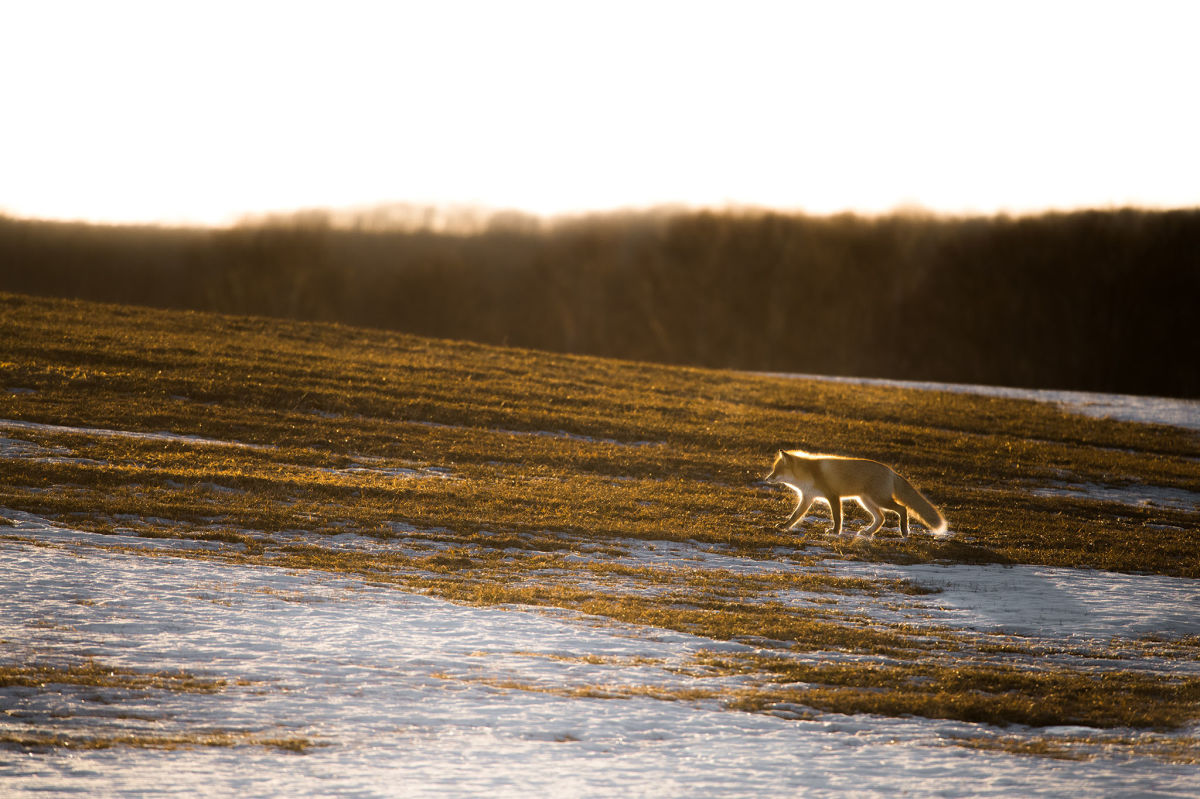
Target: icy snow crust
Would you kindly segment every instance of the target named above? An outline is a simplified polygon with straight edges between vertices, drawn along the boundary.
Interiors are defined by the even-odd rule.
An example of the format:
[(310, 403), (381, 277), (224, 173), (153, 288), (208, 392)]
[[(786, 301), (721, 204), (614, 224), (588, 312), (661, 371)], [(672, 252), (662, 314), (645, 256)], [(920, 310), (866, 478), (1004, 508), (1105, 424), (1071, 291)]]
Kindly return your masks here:
[[(99, 696), (97, 689), (0, 689), (0, 732), (145, 733), (167, 735), (202, 729), (243, 732), (262, 738), (303, 738), (319, 745), (302, 754), (252, 746), (161, 751), (132, 748), (23, 754), (0, 750), (4, 795), (275, 796), (785, 796), (963, 796), (1194, 795), (1200, 791), (1200, 770), (1147, 758), (1104, 756), (1084, 764), (952, 746), (953, 738), (974, 737), (985, 728), (958, 722), (825, 714), (807, 721), (725, 710), (713, 701), (582, 698), (561, 695), (561, 689), (583, 686), (737, 687), (739, 677), (704, 678), (675, 671), (701, 650), (750, 648), (662, 630), (617, 624), (566, 612), (469, 607), (320, 573), (220, 564), (168, 556), (211, 543), (90, 534), (60, 527), (28, 514), (3, 509), (14, 538), (0, 544), (0, 633), (6, 662), (72, 663), (84, 658), (146, 672), (183, 670), (230, 683), (217, 694), (152, 692), (139, 698)], [(965, 628), (1063, 640), (1194, 633), (1200, 629), (1200, 596), (1195, 581), (1032, 567), (916, 566), (834, 563), (837, 573), (908, 577), (944, 591), (905, 599), (899, 611), (859, 596), (844, 599), (879, 618), (890, 612)], [(629, 541), (629, 562), (767, 571), (796, 567), (777, 562), (745, 561), (682, 543)], [(1147, 663), (1157, 670), (1197, 674), (1197, 662)], [(149, 558), (120, 549), (154, 547), (166, 556)]]
[[(67, 685), (0, 689), (0, 735), (185, 735), (199, 730), (313, 743), (303, 754), (265, 746), (21, 750), (0, 747), (0, 796), (565, 796), (858, 796), (1200, 796), (1200, 768), (1106, 749), (1087, 763), (954, 746), (955, 739), (994, 735), (996, 729), (961, 722), (826, 714), (797, 718), (732, 711), (715, 702), (571, 696), (572, 687), (739, 688), (741, 677), (708, 677), (686, 667), (701, 650), (753, 651), (749, 647), (553, 610), (465, 606), (325, 573), (228, 564), (186, 557), (188, 550), (220, 549), (222, 543), (83, 533), (19, 511), (0, 508), (0, 636), (0, 662), (70, 665), (85, 659), (141, 672), (180, 671), (227, 682), (219, 693), (123, 690)], [(897, 565), (826, 560), (818, 568), (841, 575), (907, 579), (941, 592), (923, 596), (836, 595), (836, 607), (881, 621), (910, 621), (1058, 645), (1200, 634), (1200, 583), (1194, 580), (1029, 566)], [(632, 565), (763, 573), (814, 567), (741, 558), (688, 542), (607, 541), (625, 553), (605, 557)], [(203, 446), (247, 445), (178, 435), (60, 427), (0, 420), (0, 458), (67, 459), (71, 452), (20, 439), (22, 431), (144, 437)], [(1195, 495), (1123, 495), (1109, 487), (1068, 483), (1029, 489), (1069, 491), (1121, 502), (1195, 503)], [(319, 537), (322, 547), (368, 551), (402, 549), (405, 542), (347, 534)], [(1121, 666), (1177, 674), (1200, 675), (1200, 661), (1147, 657)], [(831, 596), (784, 590), (774, 599), (788, 603), (830, 602)], [(445, 469), (401, 467), (394, 476), (454, 479)], [(1194, 402), (1178, 416), (1150, 420), (1200, 429)], [(342, 471), (351, 474), (385, 467), (366, 459)], [(409, 529), (430, 547), (439, 531)], [(1067, 736), (1091, 731), (1062, 727), (1040, 733)], [(319, 538), (300, 529), (276, 538)]]
[[(710, 702), (583, 698), (496, 686), (506, 681), (550, 689), (583, 685), (693, 685), (698, 680), (670, 670), (714, 642), (678, 633), (605, 623), (568, 613), (468, 607), (335, 577), (165, 557), (156, 558), (66, 543), (70, 532), (46, 525), (43, 546), (9, 542), (0, 547), (0, 631), (6, 660), (36, 655), (39, 661), (68, 662), (82, 655), (115, 666), (154, 671), (179, 669), (228, 680), (232, 686), (217, 694), (158, 693), (133, 703), (96, 701), (97, 689), (0, 690), (0, 732), (41, 727), (57, 730), (182, 732), (196, 727), (250, 732), (265, 737), (303, 737), (322, 744), (301, 754), (250, 746), (159, 751), (132, 748), (23, 754), (0, 750), (3, 795), (276, 796), (843, 796), (963, 796), (1195, 795), (1200, 789), (1200, 771), (1145, 758), (1102, 757), (1086, 764), (947, 746), (947, 739), (979, 732), (968, 723), (827, 714), (808, 721), (728, 711)], [(1089, 632), (1125, 634), (1156, 625), (1133, 623), (1116, 595), (1092, 600), (1102, 613)], [(991, 569), (947, 568), (942, 582), (969, 596), (972, 579), (996, 587)], [(1159, 592), (1140, 609), (1146, 618), (1171, 601), (1172, 580), (1159, 580)], [(1013, 584), (1032, 578), (1016, 567), (1006, 570)], [(1064, 591), (1086, 592), (1095, 575)], [(974, 604), (988, 607), (994, 592), (985, 590)], [(36, 521), (25, 519), (20, 535), (35, 533)], [(1068, 611), (1044, 624), (1071, 622)]]
[(1078, 391), (1035, 389), (967, 384), (796, 374), (774, 374), (773, 376), (914, 389), (944, 391), (1054, 403), (1066, 411), (1099, 418), (1174, 426), (1200, 431), (1200, 400), (1194, 400), (1134, 395), (1108, 394)]

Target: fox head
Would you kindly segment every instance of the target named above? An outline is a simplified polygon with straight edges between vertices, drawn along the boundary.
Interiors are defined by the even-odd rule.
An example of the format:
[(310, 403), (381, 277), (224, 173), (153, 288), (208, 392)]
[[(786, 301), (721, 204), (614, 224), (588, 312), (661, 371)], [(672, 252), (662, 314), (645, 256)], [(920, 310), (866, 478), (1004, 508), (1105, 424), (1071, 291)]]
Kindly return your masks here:
[(772, 483), (782, 482), (790, 470), (789, 466), (790, 456), (783, 449), (777, 451), (770, 474), (765, 478), (765, 482)]

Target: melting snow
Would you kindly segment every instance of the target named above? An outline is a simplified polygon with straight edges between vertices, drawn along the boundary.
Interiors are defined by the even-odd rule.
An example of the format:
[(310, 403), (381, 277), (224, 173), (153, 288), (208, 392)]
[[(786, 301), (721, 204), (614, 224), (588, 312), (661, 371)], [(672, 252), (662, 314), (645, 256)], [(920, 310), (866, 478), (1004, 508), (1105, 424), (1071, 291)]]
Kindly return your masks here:
[(944, 391), (1054, 403), (1069, 412), (1100, 418), (1175, 426), (1200, 431), (1200, 400), (1059, 390), (1033, 389), (980, 385), (801, 374), (775, 374), (770, 376), (841, 382), (862, 385), (889, 386), (912, 389)]
[[(1046, 643), (1088, 639), (1102, 641), (1116, 638), (1133, 639), (1149, 636), (1167, 635), (1175, 637), (1200, 634), (1200, 580), (1150, 575), (1132, 575), (1093, 570), (1031, 566), (918, 564), (906, 566), (872, 563), (847, 562), (835, 565), (836, 573), (885, 578), (905, 578), (923, 586), (939, 589), (938, 593), (911, 599), (914, 605), (922, 608), (921, 617), (951, 626), (1045, 639)], [(1180, 663), (1178, 667), (1200, 675), (1200, 663)]]
[(1116, 502), (1133, 506), (1154, 506), (1189, 511), (1200, 510), (1200, 493), (1186, 490), (1160, 486), (1140, 485), (1116, 486), (1099, 484), (1090, 482), (1078, 483), (1055, 482), (1050, 484), (1030, 487), (1029, 492), (1038, 496), (1053, 497), (1085, 498)]
[[(674, 632), (606, 622), (568, 612), (468, 607), (331, 575), (125, 553), (80, 544), (196, 545), (83, 534), (6, 510), (17, 523), (13, 534), (43, 541), (41, 546), (14, 540), (0, 542), (0, 638), (5, 662), (72, 663), (84, 658), (140, 671), (183, 670), (230, 683), (218, 694), (164, 693), (105, 699), (97, 689), (0, 690), (0, 733), (182, 734), (199, 729), (234, 730), (265, 738), (301, 737), (322, 744), (301, 754), (260, 747), (198, 748), (168, 752), (131, 748), (22, 754), (0, 750), (0, 775), (6, 795), (365, 796), (828, 796), (892, 797), (902, 795), (1045, 796), (1120, 795), (1190, 796), (1200, 792), (1200, 773), (1193, 767), (1116, 754), (1081, 763), (953, 747), (952, 738), (977, 736), (983, 728), (959, 722), (823, 714), (809, 720), (726, 711), (713, 702), (569, 697), (554, 691), (579, 686), (735, 687), (739, 678), (700, 678), (675, 671), (701, 649), (748, 649)], [(1195, 632), (1199, 594), (1191, 581), (1021, 567), (837, 565), (837, 572), (906, 577), (942, 587), (944, 593), (912, 599), (914, 607), (967, 627), (1097, 636)], [(735, 559), (678, 545), (640, 544), (648, 559), (684, 556), (711, 566)]]
[(232, 441), (212, 439), (191, 435), (181, 434), (164, 431), (152, 432), (127, 431), (110, 429), (57, 425), (7, 419), (0, 419), (0, 429), (21, 430), (40, 432), (78, 434), (82, 435), (125, 438), (154, 441), (173, 442), (258, 450), (270, 450), (268, 446), (249, 444)]

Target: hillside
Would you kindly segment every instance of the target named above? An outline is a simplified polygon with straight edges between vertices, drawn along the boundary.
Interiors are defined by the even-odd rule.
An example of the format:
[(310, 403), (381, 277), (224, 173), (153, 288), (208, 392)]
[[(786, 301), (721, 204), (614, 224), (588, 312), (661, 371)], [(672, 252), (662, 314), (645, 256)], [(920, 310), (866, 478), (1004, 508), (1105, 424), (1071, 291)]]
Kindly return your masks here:
[[(650, 364), (456, 342), (336, 325), (111, 305), (0, 294), (0, 513), (13, 528), (0, 538), (13, 585), (41, 585), (33, 575), (61, 569), (73, 586), (87, 582), (57, 551), (120, 571), (127, 591), (137, 592), (137, 560), (167, 585), (174, 562), (228, 576), (247, 568), (256, 589), (308, 603), (336, 580), (513, 616), (537, 608), (557, 619), (589, 618), (683, 647), (575, 653), (573, 678), (535, 679), (487, 667), (441, 677), (464, 690), (580, 698), (692, 703), (795, 725), (840, 714), (937, 720), (958, 725), (950, 746), (1069, 758), (1127, 757), (1194, 762), (1200, 706), (1200, 630), (1165, 613), (1200, 579), (1199, 435), (1177, 428), (1086, 418), (1047, 403)], [(760, 483), (780, 446), (863, 456), (893, 464), (944, 510), (954, 538), (900, 537), (891, 518), (873, 542), (832, 538), (819, 510), (792, 534), (774, 529), (793, 507), (791, 495)], [(297, 721), (287, 736), (251, 725), (213, 737), (212, 724), (132, 735), (110, 719), (77, 724), (26, 710), (0, 726), (6, 744), (31, 751), (113, 746), (143, 749), (251, 745), (292, 751), (344, 745)], [(33, 612), (0, 632), (10, 645), (0, 666), (0, 688), (54, 683), (97, 691), (97, 673), (72, 647), (83, 620), (41, 629)], [(95, 646), (111, 701), (153, 689), (181, 697), (236, 694), (259, 677), (207, 671), (203, 658), (105, 664), (117, 651)], [(212, 602), (250, 602), (219, 587), (248, 577), (202, 577), (189, 570), (187, 580), (212, 580)], [(1005, 611), (978, 586), (1012, 584), (1023, 603)], [(602, 686), (585, 669), (592, 662), (615, 669)], [(862, 529), (867, 516), (846, 504), (848, 530)], [(673, 676), (640, 683), (642, 666)], [(36, 642), (63, 635), (52, 658)], [(1092, 611), (1058, 608), (1067, 595)], [(1150, 604), (1121, 607), (1142, 591)], [(1070, 736), (1040, 732), (1069, 725)]]
[[(750, 552), (796, 543), (770, 529), (788, 510), (779, 492), (756, 485), (780, 446), (863, 456), (894, 464), (942, 505), (959, 538), (952, 551), (986, 560), (1102, 568), (1200, 577), (1200, 562), (1190, 530), (1196, 519), (1186, 512), (1036, 496), (1030, 489), (1062, 483), (1195, 489), (1196, 435), (1174, 429), (1082, 418), (1042, 404), (974, 396), (763, 377), (480, 346), (349, 328), (5, 296), (1, 350), (4, 385), (31, 391), (5, 395), (4, 418), (53, 424), (173, 432), (270, 448), (221, 468), (219, 476), (241, 487), (281, 494), (281, 479), (304, 508), (220, 505), (232, 524), (280, 530), (302, 518), (319, 529), (345, 517), (352, 496), (356, 528), (370, 529), (384, 519), (451, 528), (461, 533), (529, 534), (544, 530), (729, 543)], [(134, 509), (98, 496), (20, 499), (25, 510), (67, 513), (111, 505), (114, 513), (137, 510), (149, 516), (180, 503), (179, 491), (160, 484), (191, 464), (192, 454), (182, 452), (129, 473), (130, 482), (150, 481)], [(304, 480), (280, 470), (287, 464), (344, 471), (362, 459), (448, 469), (462, 479), (398, 482), (365, 471), (359, 486), (312, 473)], [(941, 545), (917, 540), (889, 545), (908, 558), (940, 558)], [(192, 518), (208, 516), (215, 508), (196, 495)], [(126, 477), (115, 464), (102, 473), (109, 485)], [(100, 445), (122, 450), (140, 445), (119, 440)], [(1159, 525), (1151, 541), (1143, 541), (1148, 525)], [(46, 479), (63, 478), (47, 465)]]

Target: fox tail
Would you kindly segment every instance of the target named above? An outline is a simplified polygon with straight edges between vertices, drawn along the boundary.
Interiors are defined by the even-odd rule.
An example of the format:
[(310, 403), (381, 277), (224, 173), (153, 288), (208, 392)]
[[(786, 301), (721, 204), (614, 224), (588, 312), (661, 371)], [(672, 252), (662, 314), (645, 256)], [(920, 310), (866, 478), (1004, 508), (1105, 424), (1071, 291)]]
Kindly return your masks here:
[(923, 495), (905, 479), (897, 473), (893, 483), (893, 498), (906, 506), (928, 526), (933, 534), (939, 537), (947, 535), (948, 525), (945, 519), (938, 509)]

